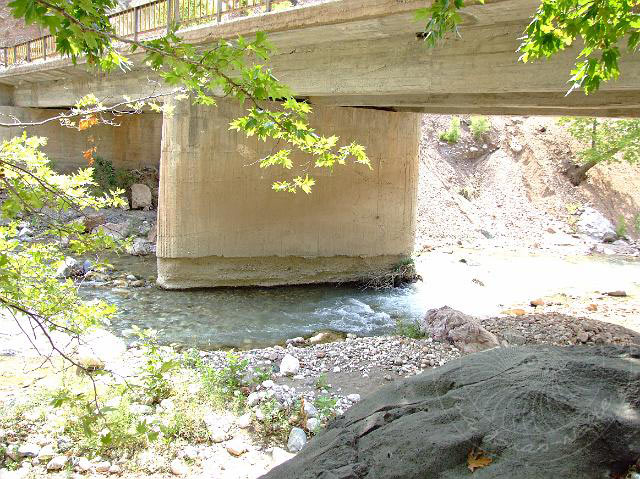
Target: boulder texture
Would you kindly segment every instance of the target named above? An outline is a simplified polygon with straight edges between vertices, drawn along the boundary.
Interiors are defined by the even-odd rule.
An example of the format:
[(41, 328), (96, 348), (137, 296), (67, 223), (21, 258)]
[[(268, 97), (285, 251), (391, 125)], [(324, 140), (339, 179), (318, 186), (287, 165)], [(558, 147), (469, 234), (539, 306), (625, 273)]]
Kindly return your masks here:
[(131, 186), (131, 209), (143, 209), (147, 210), (151, 208), (152, 204), (152, 194), (151, 189), (147, 185), (140, 183), (136, 183)]
[(500, 341), (494, 334), (484, 328), (479, 321), (472, 317), (447, 306), (441, 308), (429, 310), (420, 323), (420, 330), (424, 333), (432, 337), (437, 340), (446, 341), (454, 345), (464, 353), (472, 353), (500, 346)]
[(394, 383), (379, 390), (350, 409), (310, 442), (296, 457), (271, 470), (263, 479), (354, 479), (358, 478), (453, 479), (470, 476), (467, 460), (470, 452), (481, 450), (492, 461), (472, 474), (475, 479), (506, 478), (546, 479), (550, 478), (579, 479), (612, 477), (625, 471), (640, 458), (640, 348), (613, 346), (576, 346), (566, 347), (539, 346), (531, 347), (498, 348), (453, 360), (443, 366)]

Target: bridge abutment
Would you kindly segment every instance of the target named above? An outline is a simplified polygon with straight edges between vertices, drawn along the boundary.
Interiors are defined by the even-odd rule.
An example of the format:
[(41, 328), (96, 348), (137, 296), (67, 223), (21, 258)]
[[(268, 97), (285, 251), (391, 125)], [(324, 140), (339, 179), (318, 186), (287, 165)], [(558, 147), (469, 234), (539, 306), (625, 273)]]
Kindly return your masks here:
[(285, 177), (288, 172), (277, 168), (259, 169), (256, 161), (283, 145), (260, 141), (229, 130), (229, 121), (244, 114), (244, 109), (235, 103), (220, 101), (217, 107), (195, 106), (183, 100), (177, 103), (173, 114), (164, 118), (162, 144), (157, 256), (159, 285), (171, 289), (201, 287), (298, 284), (358, 280), (379, 275), (411, 254), (414, 242), (416, 195), (418, 173), (419, 115), (366, 109), (326, 107), (315, 107), (311, 122), (318, 133), (339, 135), (343, 142), (356, 141), (366, 146), (373, 169), (360, 165), (339, 166), (331, 173), (319, 168), (308, 168), (317, 183), (311, 195), (280, 193), (271, 190), (272, 181)]

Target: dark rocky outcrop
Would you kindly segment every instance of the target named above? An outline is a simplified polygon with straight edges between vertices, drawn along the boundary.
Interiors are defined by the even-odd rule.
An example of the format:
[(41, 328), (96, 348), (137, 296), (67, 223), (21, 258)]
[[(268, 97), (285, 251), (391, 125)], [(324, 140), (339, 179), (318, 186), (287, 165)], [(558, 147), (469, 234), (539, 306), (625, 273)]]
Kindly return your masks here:
[(474, 446), (485, 451), (494, 459), (491, 464), (474, 472), (473, 478), (579, 479), (610, 477), (611, 472), (623, 472), (640, 457), (640, 347), (576, 346), (566, 348), (539, 346), (535, 347), (499, 348), (463, 357), (438, 368), (388, 386), (356, 405), (315, 438), (293, 459), (277, 467), (263, 477), (267, 479), (338, 479), (373, 478), (432, 479), (468, 477), (467, 455)]

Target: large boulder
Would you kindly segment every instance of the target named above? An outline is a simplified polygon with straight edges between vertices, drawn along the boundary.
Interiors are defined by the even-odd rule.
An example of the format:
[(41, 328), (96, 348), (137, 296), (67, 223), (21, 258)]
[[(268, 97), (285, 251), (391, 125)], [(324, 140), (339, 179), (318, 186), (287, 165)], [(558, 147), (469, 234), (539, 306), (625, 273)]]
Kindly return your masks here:
[(504, 478), (547, 479), (553, 477), (568, 479), (601, 478), (626, 471), (640, 456), (640, 348), (615, 346), (576, 346), (568, 347), (533, 347), (498, 348), (462, 357), (443, 366), (386, 386), (353, 407), (312, 440), (295, 458), (275, 468), (263, 477), (269, 479), (353, 478), (456, 479), (470, 475), (467, 463), (470, 451), (483, 451), (491, 463), (473, 473), (475, 479)]
[(452, 308), (446, 306), (441, 308), (429, 310), (420, 323), (420, 328), (423, 333), (428, 335), (437, 340), (449, 342), (454, 345), (464, 353), (470, 353), (477, 352), (495, 347), (500, 346), (500, 341), (494, 334), (484, 328), (478, 320)]
[(147, 210), (151, 208), (152, 204), (152, 194), (151, 189), (147, 185), (140, 183), (136, 183), (131, 186), (131, 209), (143, 209)]
[(591, 207), (585, 207), (577, 223), (577, 230), (581, 233), (600, 241), (615, 239), (617, 236), (615, 229), (612, 223), (597, 210)]

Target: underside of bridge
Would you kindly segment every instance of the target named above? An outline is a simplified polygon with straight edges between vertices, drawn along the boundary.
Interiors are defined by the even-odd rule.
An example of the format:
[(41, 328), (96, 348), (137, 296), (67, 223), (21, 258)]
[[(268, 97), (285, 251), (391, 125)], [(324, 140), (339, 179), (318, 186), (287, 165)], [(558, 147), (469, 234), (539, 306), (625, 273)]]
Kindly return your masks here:
[[(497, 114), (635, 116), (640, 105), (640, 61), (637, 55), (622, 56), (620, 80), (604, 85), (599, 93), (586, 96), (578, 91), (567, 96), (567, 80), (578, 50), (572, 48), (548, 61), (531, 64), (518, 63), (518, 39), (540, 0), (497, 0), (465, 8), (461, 38), (453, 36), (431, 50), (416, 36), (422, 27), (413, 20), (414, 10), (424, 6), (424, 0), (338, 0), (331, 2), (217, 24), (197, 26), (180, 32), (189, 41), (202, 45), (215, 39), (266, 31), (277, 50), (269, 63), (276, 76), (316, 107), (312, 123), (321, 133), (340, 135), (345, 141), (355, 140), (366, 146), (373, 170), (360, 166), (339, 167), (333, 174), (310, 168), (318, 183), (312, 195), (275, 193), (269, 185), (283, 174), (282, 170), (259, 169), (256, 162), (278, 146), (228, 131), (229, 121), (243, 112), (241, 107), (221, 100), (217, 108), (194, 106), (187, 101), (177, 103), (174, 115), (163, 118), (161, 154), (157, 134), (159, 118), (127, 126), (125, 132), (104, 141), (121, 145), (114, 152), (115, 160), (146, 162), (149, 154), (162, 156), (157, 248), (159, 283), (167, 288), (332, 282), (362, 279), (389, 269), (412, 253), (415, 224), (419, 112)], [(59, 58), (11, 67), (0, 72), (0, 102), (29, 117), (41, 115), (35, 108), (66, 108), (90, 92), (107, 103), (121, 101), (123, 93), (131, 97), (171, 91), (143, 64), (140, 54), (133, 54), (134, 69), (126, 74), (101, 74)], [(69, 148), (68, 133), (49, 133), (51, 150), (64, 157)]]

